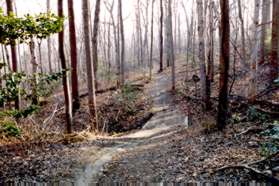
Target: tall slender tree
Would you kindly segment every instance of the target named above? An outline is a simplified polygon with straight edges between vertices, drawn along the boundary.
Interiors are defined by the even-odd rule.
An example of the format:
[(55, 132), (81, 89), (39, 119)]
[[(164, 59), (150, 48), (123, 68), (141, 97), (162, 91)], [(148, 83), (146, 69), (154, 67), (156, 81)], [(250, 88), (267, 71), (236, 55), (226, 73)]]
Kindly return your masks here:
[[(65, 100), (65, 104), (66, 116), (67, 123), (66, 130), (67, 128), (67, 133), (71, 133), (72, 131), (72, 121), (73, 123), (72, 114), (72, 106), (70, 90), (69, 84), (69, 80), (67, 70), (66, 59), (64, 49), (64, 31), (62, 30), (58, 35), (59, 54), (61, 65), (63, 72), (63, 87)], [(64, 16), (63, 9), (63, 0), (58, 0), (58, 14), (60, 17)]]
[(204, 13), (204, 9), (203, 0), (197, 0), (197, 4), (198, 22), (198, 34), (199, 44), (198, 51), (199, 51), (198, 55), (200, 70), (201, 88), (201, 96), (204, 103), (207, 103), (208, 101), (206, 89), (206, 74), (205, 55), (205, 50), (204, 31), (204, 18), (205, 20)]
[(99, 29), (100, 15), (100, 11), (101, 1), (99, 0), (97, 0), (95, 6), (95, 13), (93, 26), (92, 47), (93, 65), (94, 69), (95, 79), (94, 84), (95, 82), (95, 87), (97, 90), (98, 84), (96, 76), (98, 68), (98, 37)]
[(220, 44), (221, 42), (220, 51), (220, 73), (219, 96), (218, 111), (217, 126), (221, 131), (226, 126), (228, 117), (228, 87), (229, 73), (230, 51), (230, 31), (229, 4), (229, 0), (220, 0), (221, 15), (220, 34)]
[(210, 98), (211, 94), (211, 82), (215, 81), (214, 80), (214, 24), (214, 19), (213, 15), (214, 11), (214, 0), (211, 0), (209, 3), (209, 23), (208, 46), (207, 63), (206, 82), (206, 108), (209, 109), (211, 108)]
[(265, 58), (267, 55), (267, 47), (266, 40), (268, 37), (267, 31), (269, 27), (270, 18), (271, 6), (271, 0), (263, 0), (262, 3), (262, 16), (261, 31), (260, 48), (260, 54), (259, 65), (261, 65), (265, 62)]
[(260, 8), (260, 0), (255, 0), (254, 14), (253, 23), (253, 27), (254, 50), (252, 54), (251, 73), (251, 81), (249, 85), (249, 98), (250, 102), (254, 102), (256, 98), (257, 90), (257, 79), (258, 63), (260, 55), (260, 32), (259, 22)]
[[(49, 72), (51, 73), (53, 72), (52, 61), (52, 54), (51, 49), (52, 51), (51, 42), (51, 37), (48, 37), (47, 41), (48, 55)], [(50, 3), (50, 0), (47, 0), (47, 12), (50, 12), (50, 5), (51, 7)]]
[(241, 25), (241, 64), (244, 68), (245, 67), (247, 66), (246, 61), (246, 47), (245, 40), (246, 42), (245, 31), (245, 27), (244, 23), (243, 12), (242, 7), (241, 0), (237, 0), (238, 10), (238, 15)]
[(124, 77), (125, 69), (125, 44), (124, 27), (122, 11), (122, 0), (118, 0), (118, 5), (119, 23), (120, 29), (121, 51), (121, 75), (120, 82), (121, 86), (123, 86), (125, 82), (125, 75)]
[[(18, 68), (17, 70), (17, 65), (18, 61), (17, 58), (16, 45), (15, 40), (13, 44), (11, 44), (11, 48), (12, 64), (12, 70), (13, 72), (17, 72)], [(13, 0), (6, 0), (7, 11), (8, 13), (9, 14), (14, 12), (13, 5)], [(20, 105), (19, 100), (19, 96), (15, 101), (15, 108), (18, 109), (19, 109)]]
[(69, 31), (70, 46), (71, 66), (71, 76), (73, 103), (73, 110), (74, 112), (79, 109), (80, 105), (79, 95), (79, 91), (78, 72), (78, 67), (77, 48), (76, 31), (75, 22), (74, 3), (74, 1), (72, 0), (68, 0), (68, 4), (69, 24)]
[(279, 29), (279, 0), (273, 0), (273, 4), (272, 23), (272, 40), (271, 55), (270, 66), (269, 64), (270, 72), (270, 83), (272, 84), (275, 79), (278, 78), (278, 61), (279, 53), (278, 55), (279, 35), (278, 31)]
[(154, 35), (154, 8), (155, 0), (152, 0), (151, 15), (151, 26), (150, 31), (151, 29), (150, 49), (149, 65), (149, 77), (151, 81), (152, 78), (153, 62), (153, 51)]
[(168, 33), (168, 41), (169, 45), (168, 52), (168, 60), (170, 61), (172, 74), (172, 90), (175, 90), (175, 64), (174, 47), (174, 42), (173, 31), (172, 14), (172, 0), (168, 0), (168, 17), (167, 21), (168, 21), (167, 25)]
[(91, 117), (95, 117), (96, 123), (96, 125), (92, 125), (92, 130), (99, 128), (97, 124), (98, 122), (96, 107), (96, 103), (95, 86), (95, 77), (94, 68), (91, 59), (90, 37), (89, 14), (89, 4), (88, 0), (83, 0), (82, 3), (82, 7), (83, 25), (84, 42), (85, 48), (86, 64), (87, 70), (87, 74), (88, 94), (88, 104)]
[(162, 0), (160, 0), (160, 19), (159, 34), (159, 42), (160, 58), (160, 65), (159, 72), (162, 72), (163, 70), (163, 21), (164, 15), (163, 4)]

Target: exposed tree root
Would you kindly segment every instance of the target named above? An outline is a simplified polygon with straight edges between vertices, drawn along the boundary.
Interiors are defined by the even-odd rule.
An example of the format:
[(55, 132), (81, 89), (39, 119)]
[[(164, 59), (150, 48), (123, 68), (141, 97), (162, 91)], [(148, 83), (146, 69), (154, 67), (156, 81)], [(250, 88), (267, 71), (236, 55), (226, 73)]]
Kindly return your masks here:
[(222, 167), (215, 170), (214, 173), (227, 170), (228, 169), (245, 169), (253, 173), (263, 177), (265, 180), (274, 184), (279, 184), (279, 179), (276, 178), (261, 171), (246, 164), (242, 164), (244, 165), (231, 165)]

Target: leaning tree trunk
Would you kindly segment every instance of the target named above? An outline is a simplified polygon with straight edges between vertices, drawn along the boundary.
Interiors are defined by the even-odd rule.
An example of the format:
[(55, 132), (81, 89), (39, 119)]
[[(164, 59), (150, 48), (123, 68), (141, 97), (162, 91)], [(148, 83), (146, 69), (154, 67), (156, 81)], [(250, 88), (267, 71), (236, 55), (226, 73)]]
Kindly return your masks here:
[(96, 101), (94, 77), (95, 76), (94, 69), (94, 68), (91, 62), (91, 55), (90, 40), (90, 36), (89, 17), (89, 5), (88, 0), (83, 0), (82, 2), (82, 6), (83, 26), (84, 38), (85, 52), (86, 58), (87, 74), (88, 94), (88, 104), (91, 117), (95, 117), (96, 125), (92, 125), (92, 130), (98, 130), (98, 121), (96, 107)]
[(228, 87), (229, 73), (230, 51), (230, 31), (229, 4), (229, 0), (220, 0), (221, 13), (220, 38), (221, 42), (220, 53), (220, 73), (219, 96), (218, 111), (217, 126), (221, 131), (226, 126), (228, 117)]
[[(64, 30), (63, 30), (59, 33), (58, 38), (59, 55), (63, 74), (63, 86), (65, 101), (66, 118), (67, 122), (66, 127), (67, 133), (71, 133), (72, 131), (72, 124), (73, 120), (72, 115), (72, 106), (70, 90), (69, 83), (68, 75), (67, 70), (66, 59), (64, 49)], [(62, 17), (63, 15), (64, 17), (63, 10), (63, 0), (58, 0), (58, 16)]]
[(71, 59), (71, 79), (72, 87), (73, 107), (73, 112), (74, 112), (80, 108), (79, 90), (78, 75), (78, 68), (77, 49), (76, 32), (75, 21), (75, 17), (73, 0), (68, 0), (68, 4), (69, 24), (69, 29), (70, 49), (71, 55), (70, 53)]
[(204, 32), (204, 13), (203, 4), (203, 0), (197, 0), (197, 4), (198, 20), (198, 28), (199, 46), (199, 51), (198, 55), (199, 61), (200, 70), (201, 88), (201, 95), (202, 99), (206, 105), (207, 105), (209, 101), (207, 96), (206, 87), (206, 74), (205, 55), (205, 51)]
[(270, 66), (269, 64), (270, 72), (270, 84), (272, 84), (275, 79), (278, 78), (278, 55), (279, 35), (278, 31), (279, 29), (279, 0), (273, 0), (273, 4), (272, 23), (272, 40), (271, 55)]

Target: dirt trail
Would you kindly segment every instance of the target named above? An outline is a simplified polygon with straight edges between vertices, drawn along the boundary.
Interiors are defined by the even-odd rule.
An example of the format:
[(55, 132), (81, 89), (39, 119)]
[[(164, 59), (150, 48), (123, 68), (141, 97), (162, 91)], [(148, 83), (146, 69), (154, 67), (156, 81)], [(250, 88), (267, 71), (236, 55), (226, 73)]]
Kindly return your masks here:
[[(148, 86), (147, 93), (153, 101), (153, 107), (152, 109), (155, 114), (144, 126), (141, 130), (120, 137), (109, 139), (101, 139), (112, 143), (107, 147), (96, 149), (94, 146), (83, 150), (87, 154), (84, 159), (83, 166), (76, 171), (77, 172), (76, 176), (75, 183), (79, 185), (87, 185), (94, 182), (97, 182), (105, 177), (110, 171), (108, 167), (115, 165), (115, 160), (119, 158), (119, 162), (125, 158), (125, 153), (134, 153), (138, 154), (138, 151), (147, 146), (156, 146), (160, 148), (164, 148), (163, 139), (167, 139), (171, 135), (184, 128), (184, 129), (188, 127), (187, 116), (183, 115), (173, 103), (171, 92), (170, 93), (171, 82), (167, 75), (161, 74), (155, 76), (153, 81)], [(125, 162), (128, 166), (132, 166), (136, 162), (140, 163), (145, 160), (140, 157), (131, 160), (134, 162)], [(138, 171), (140, 171), (141, 167), (137, 167)], [(149, 161), (156, 161), (155, 156), (154, 159)]]

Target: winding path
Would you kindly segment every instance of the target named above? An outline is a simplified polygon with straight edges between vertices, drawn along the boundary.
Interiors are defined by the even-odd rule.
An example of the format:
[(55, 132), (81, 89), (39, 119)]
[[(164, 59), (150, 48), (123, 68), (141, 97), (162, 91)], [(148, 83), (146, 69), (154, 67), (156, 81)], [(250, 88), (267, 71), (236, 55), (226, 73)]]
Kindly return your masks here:
[[(170, 91), (171, 83), (170, 79), (164, 74), (159, 74), (154, 77), (154, 79), (148, 86), (146, 91), (153, 101), (153, 105), (152, 110), (155, 114), (144, 126), (141, 130), (119, 137), (104, 140), (111, 143), (108, 146), (103, 148), (98, 148), (92, 147), (83, 150), (88, 152), (85, 158), (84, 165), (75, 172), (77, 172), (75, 182), (78, 185), (86, 185), (106, 179), (113, 180), (111, 179), (121, 180), (120, 175), (126, 173), (121, 173), (121, 170), (129, 171), (129, 175), (132, 176), (142, 170), (143, 171), (149, 167), (144, 166), (144, 167), (141, 166), (146, 159), (156, 164), (156, 157), (149, 153), (147, 158), (145, 154), (149, 152), (145, 148), (154, 146), (155, 150), (157, 146), (161, 151), (164, 146), (164, 139), (168, 138), (168, 136), (173, 135), (178, 131), (189, 126), (188, 125), (187, 116), (184, 116), (173, 103), (172, 96)], [(128, 158), (129, 154), (136, 154), (132, 158)], [(119, 175), (113, 175), (118, 168), (117, 173)]]

